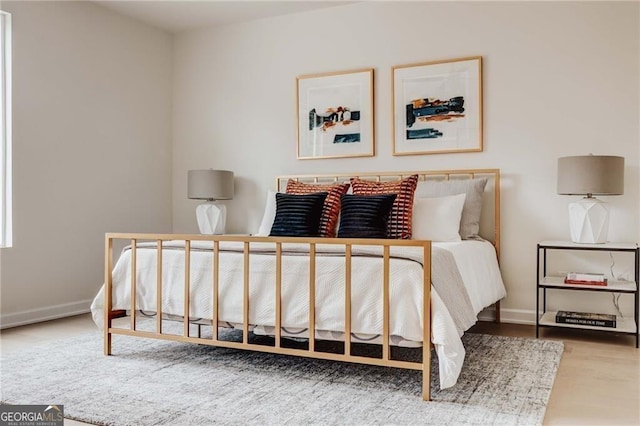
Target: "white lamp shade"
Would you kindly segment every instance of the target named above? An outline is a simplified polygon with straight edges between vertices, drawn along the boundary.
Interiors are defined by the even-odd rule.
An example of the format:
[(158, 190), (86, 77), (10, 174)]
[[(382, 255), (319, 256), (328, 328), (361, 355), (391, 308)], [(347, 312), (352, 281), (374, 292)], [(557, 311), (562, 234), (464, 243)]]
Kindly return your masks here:
[(563, 157), (558, 159), (558, 171), (557, 190), (558, 194), (567, 195), (622, 195), (624, 191), (624, 157), (614, 156), (606, 156), (586, 155), (584, 156), (577, 156)]
[(225, 200), (233, 198), (234, 190), (234, 177), (233, 172), (225, 170), (217, 170), (208, 169), (204, 170), (192, 170), (188, 171), (188, 199), (218, 200)]

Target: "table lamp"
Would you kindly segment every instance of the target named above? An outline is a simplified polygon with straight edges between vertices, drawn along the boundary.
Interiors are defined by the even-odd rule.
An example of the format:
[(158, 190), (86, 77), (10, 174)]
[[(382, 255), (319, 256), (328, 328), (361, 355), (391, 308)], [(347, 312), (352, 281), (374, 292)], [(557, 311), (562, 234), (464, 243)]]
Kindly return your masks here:
[(215, 200), (227, 200), (233, 198), (234, 188), (234, 177), (233, 172), (225, 170), (217, 170), (208, 169), (204, 170), (188, 170), (188, 198), (193, 199), (206, 200), (206, 202), (197, 206), (196, 211), (197, 222), (199, 227), (200, 233), (210, 235), (225, 233), (226, 216), (226, 206)]
[(607, 239), (609, 218), (609, 211), (605, 202), (595, 198), (594, 195), (622, 195), (624, 190), (624, 157), (614, 156), (603, 156), (591, 155), (562, 157), (558, 159), (558, 170), (557, 193), (563, 195), (586, 195), (583, 199), (569, 204), (569, 217), (571, 238), (574, 243), (605, 243)]

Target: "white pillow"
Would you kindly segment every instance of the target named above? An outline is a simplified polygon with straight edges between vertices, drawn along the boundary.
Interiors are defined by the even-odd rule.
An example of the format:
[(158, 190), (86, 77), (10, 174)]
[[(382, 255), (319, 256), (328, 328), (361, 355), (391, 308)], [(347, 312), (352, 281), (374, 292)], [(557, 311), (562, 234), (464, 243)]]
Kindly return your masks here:
[(412, 235), (413, 239), (440, 241), (462, 241), (459, 233), (461, 216), (466, 196), (466, 194), (461, 194), (441, 197), (425, 198), (414, 198), (413, 214), (412, 221)]
[(415, 197), (438, 197), (454, 195), (465, 193), (466, 197), (461, 218), (459, 235), (464, 239), (475, 239), (479, 238), (479, 230), (482, 206), (482, 196), (489, 178), (475, 178), (473, 179), (455, 179), (444, 181), (422, 181), (418, 182), (415, 193)]
[(258, 231), (255, 235), (258, 236), (269, 236), (275, 217), (277, 208), (276, 199), (276, 191), (268, 190), (263, 217)]

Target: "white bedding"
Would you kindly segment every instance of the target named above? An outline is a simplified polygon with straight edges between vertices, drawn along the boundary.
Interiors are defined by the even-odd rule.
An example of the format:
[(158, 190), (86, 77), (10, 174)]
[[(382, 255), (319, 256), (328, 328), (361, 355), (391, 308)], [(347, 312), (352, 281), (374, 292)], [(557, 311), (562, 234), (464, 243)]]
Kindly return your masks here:
[(431, 244), (435, 247), (439, 247), (450, 251), (454, 256), (457, 265), (468, 293), (476, 315), (486, 307), (505, 297), (506, 291), (502, 279), (494, 247), (491, 243), (483, 240), (464, 240), (453, 242), (435, 242)]
[[(422, 341), (422, 265), (411, 260), (390, 259), (390, 322), (391, 344), (399, 344)], [(453, 254), (476, 315), (483, 308), (504, 297), (505, 291), (498, 267), (493, 246), (482, 240), (433, 244), (449, 251)], [(352, 271), (352, 333), (373, 336), (380, 334), (382, 329), (381, 288), (381, 259), (354, 256)], [(342, 257), (318, 256), (316, 270), (316, 320), (317, 336), (321, 338), (331, 332), (344, 330), (344, 261)], [(440, 375), (440, 385), (443, 389), (454, 385), (462, 367), (465, 351), (452, 318), (437, 292), (431, 287), (432, 315), (431, 336), (438, 355)], [(305, 329), (308, 319), (308, 260), (306, 256), (284, 256), (283, 260), (282, 293), (282, 323), (284, 327)], [(275, 260), (272, 255), (251, 254), (251, 267), (249, 323), (267, 327), (275, 325), (274, 282)], [(244, 272), (242, 256), (235, 253), (220, 252), (220, 277), (219, 320), (234, 324), (243, 323), (242, 297)], [(190, 317), (211, 319), (213, 315), (211, 290), (212, 252), (198, 250), (191, 253), (191, 292)], [(163, 255), (163, 312), (180, 316), (184, 315), (184, 256), (182, 250), (164, 250)], [(156, 249), (137, 249), (137, 309), (154, 312), (156, 308)], [(113, 270), (113, 309), (130, 309), (130, 251), (126, 250), (120, 257)], [(94, 321), (102, 328), (104, 286), (94, 300), (91, 307)], [(212, 247), (206, 242), (192, 242), (192, 249)], [(181, 241), (164, 245), (181, 247)], [(402, 251), (418, 252), (405, 247)]]

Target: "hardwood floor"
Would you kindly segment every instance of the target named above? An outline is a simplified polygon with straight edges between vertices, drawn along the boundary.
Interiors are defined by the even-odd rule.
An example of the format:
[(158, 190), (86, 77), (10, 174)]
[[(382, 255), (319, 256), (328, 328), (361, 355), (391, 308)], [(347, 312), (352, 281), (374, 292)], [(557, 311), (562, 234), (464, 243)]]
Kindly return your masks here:
[[(608, 333), (555, 329), (543, 329), (540, 334), (542, 338), (563, 340), (565, 349), (544, 419), (544, 425), (640, 425), (640, 350), (635, 348), (633, 336), (618, 336)], [(0, 349), (3, 353), (20, 350), (31, 345), (73, 336), (96, 330), (90, 315), (79, 316), (4, 330), (0, 331)], [(480, 322), (468, 332), (521, 337), (535, 337), (534, 326)], [(67, 420), (64, 425), (81, 425), (86, 423)]]

